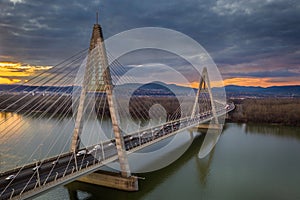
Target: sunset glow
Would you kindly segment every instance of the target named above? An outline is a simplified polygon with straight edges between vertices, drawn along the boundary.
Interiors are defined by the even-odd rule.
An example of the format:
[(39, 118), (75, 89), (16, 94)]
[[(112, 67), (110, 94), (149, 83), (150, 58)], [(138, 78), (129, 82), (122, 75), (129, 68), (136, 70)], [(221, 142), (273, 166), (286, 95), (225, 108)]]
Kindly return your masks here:
[[(212, 81), (211, 83), (211, 87), (222, 87), (223, 83), (224, 85), (225, 86), (229, 85), (246, 86), (265, 87), (278, 86), (283, 86), (300, 85), (300, 80), (297, 80), (297, 78), (289, 80), (287, 80), (284, 78), (280, 79), (276, 78), (264, 77), (266, 78), (244, 77), (237, 77), (235, 78), (229, 78), (224, 80), (222, 85), (219, 81), (218, 84), (217, 84)], [(195, 81), (187, 85), (187, 84), (176, 83), (172, 83), (170, 84), (175, 84), (179, 86), (195, 88), (198, 88), (199, 84), (200, 83)]]
[(52, 66), (35, 66), (27, 64), (23, 64), (19, 62), (0, 62), (0, 84), (10, 84), (26, 82), (29, 78), (34, 76), (43, 71), (48, 70), (52, 68)]
[(256, 78), (238, 77), (236, 78), (231, 78), (224, 80), (224, 85), (229, 85), (248, 86), (253, 86), (262, 87), (279, 86), (298, 85), (300, 85), (300, 81), (294, 80), (286, 81), (288, 80), (277, 80), (274, 78), (268, 78), (270, 77), (262, 78)]
[[(222, 87), (223, 85), (222, 81), (211, 81), (210, 84), (211, 87)], [(188, 87), (197, 88), (199, 87), (199, 82), (195, 81), (191, 83), (190, 84)]]

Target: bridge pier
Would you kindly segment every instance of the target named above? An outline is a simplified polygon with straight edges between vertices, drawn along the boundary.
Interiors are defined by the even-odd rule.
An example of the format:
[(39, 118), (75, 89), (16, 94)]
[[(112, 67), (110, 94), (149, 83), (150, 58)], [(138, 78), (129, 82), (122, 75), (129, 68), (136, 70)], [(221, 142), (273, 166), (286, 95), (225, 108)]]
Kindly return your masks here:
[(190, 131), (201, 131), (202, 133), (206, 133), (208, 129), (212, 130), (213, 131), (217, 131), (222, 130), (223, 126), (222, 124), (198, 124), (198, 125), (191, 128), (190, 127)]
[(217, 130), (222, 129), (223, 125), (222, 127), (222, 124), (200, 124), (196, 126), (195, 127), (195, 128), (200, 129), (210, 129)]
[(138, 191), (138, 177), (134, 176), (126, 177), (123, 176), (119, 173), (104, 171), (101, 170), (82, 177), (76, 180), (78, 181), (91, 184), (112, 188), (125, 191)]

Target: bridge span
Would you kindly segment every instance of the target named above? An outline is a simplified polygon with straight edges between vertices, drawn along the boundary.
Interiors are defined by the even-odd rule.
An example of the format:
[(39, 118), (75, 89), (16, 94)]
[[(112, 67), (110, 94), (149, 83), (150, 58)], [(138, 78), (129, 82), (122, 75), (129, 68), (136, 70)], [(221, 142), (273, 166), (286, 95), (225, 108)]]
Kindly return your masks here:
[[(0, 199), (19, 199), (28, 198), (36, 195), (51, 188), (71, 182), (82, 176), (89, 174), (96, 171), (101, 167), (109, 163), (118, 159), (117, 151), (114, 138), (113, 139), (81, 149), (76, 152), (70, 152), (42, 160), (35, 163), (31, 163), (18, 168), (7, 171), (0, 174), (0, 182), (1, 186), (0, 195)], [(164, 123), (164, 124), (137, 132), (126, 135), (124, 139), (126, 150), (129, 154), (144, 148), (181, 132), (185, 130), (196, 126), (200, 124), (209, 122), (214, 118), (212, 112), (206, 112), (195, 115), (193, 118), (188, 117)], [(230, 104), (221, 110), (217, 110), (217, 115), (221, 116), (234, 109), (234, 104)]]

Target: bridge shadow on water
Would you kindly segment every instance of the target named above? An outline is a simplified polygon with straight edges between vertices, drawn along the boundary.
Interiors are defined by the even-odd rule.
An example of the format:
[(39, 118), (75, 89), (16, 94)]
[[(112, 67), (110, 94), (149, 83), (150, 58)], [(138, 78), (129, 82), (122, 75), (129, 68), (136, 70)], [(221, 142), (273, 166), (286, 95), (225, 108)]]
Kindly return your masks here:
[[(198, 153), (203, 142), (205, 134), (201, 134), (200, 136), (196, 137), (191, 145), (185, 153), (178, 159), (170, 165), (164, 168), (157, 171), (146, 173), (140, 174), (136, 174), (140, 177), (144, 177), (146, 180), (139, 180), (139, 191), (135, 192), (127, 192), (113, 189), (75, 181), (64, 186), (69, 191), (69, 197), (71, 200), (88, 199), (86, 200), (103, 199), (115, 200), (134, 199), (141, 199), (151, 193), (155, 188), (160, 186), (167, 179), (177, 172), (189, 162), (193, 159), (195, 159), (197, 175), (202, 186), (205, 187), (210, 171), (210, 167), (213, 160), (214, 152), (214, 148), (210, 154), (204, 159), (198, 159)], [(88, 196), (84, 198), (79, 198), (81, 192), (86, 193), (86, 194), (82, 196)]]

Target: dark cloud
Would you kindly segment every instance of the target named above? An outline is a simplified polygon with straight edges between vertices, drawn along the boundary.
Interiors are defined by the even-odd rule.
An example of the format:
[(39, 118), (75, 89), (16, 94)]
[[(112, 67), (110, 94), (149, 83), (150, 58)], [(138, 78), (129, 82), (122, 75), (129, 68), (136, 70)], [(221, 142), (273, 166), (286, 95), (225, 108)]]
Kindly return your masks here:
[[(119, 77), (126, 75), (130, 81), (137, 81), (148, 80), (149, 76), (154, 77), (159, 77), (164, 76), (167, 83), (175, 83), (176, 81), (176, 77), (174, 77), (174, 73), (178, 75), (179, 74), (185, 78), (185, 80), (189, 81), (190, 83), (199, 80), (199, 73), (189, 62), (177, 55), (173, 54), (173, 53), (158, 49), (152, 49), (142, 49), (133, 51), (123, 55), (116, 60), (119, 62), (113, 62), (110, 68), (112, 76), (112, 80), (116, 83), (119, 79)], [(122, 66), (119, 66), (121, 62)], [(109, 52), (108, 57), (110, 58)], [(179, 83), (180, 83), (178, 79), (177, 81)], [(161, 79), (158, 81), (162, 81)]]
[[(24, 0), (15, 4), (8, 0), (0, 2), (0, 58), (11, 56), (18, 61), (36, 64), (52, 65), (88, 46), (92, 26), (95, 21), (95, 11), (100, 9), (100, 20), (106, 37), (133, 28), (151, 26), (170, 28), (184, 33), (193, 38), (206, 48), (223, 72), (228, 76), (233, 75), (233, 67), (236, 71), (234, 75), (249, 73), (250, 76), (276, 76), (288, 69), (293, 71), (300, 67), (300, 2), (296, 0), (214, 0), (210, 1), (202, 0), (170, 0), (166, 1), (154, 0), (150, 1), (128, 0), (105, 0), (101, 1), (93, 0), (88, 1), (72, 0), (68, 1), (62, 0), (43, 1), (33, 0)], [(247, 68), (254, 65), (252, 71)], [(276, 68), (274, 72), (268, 69)]]

